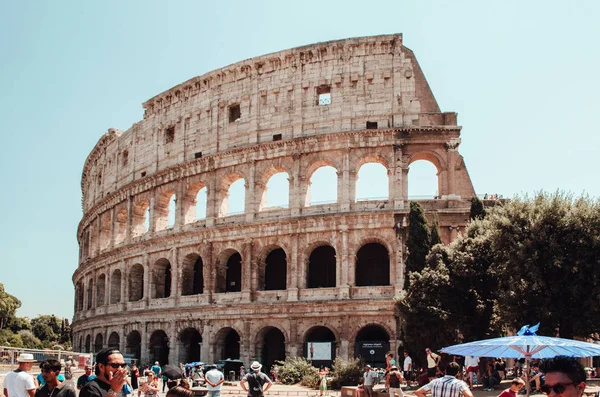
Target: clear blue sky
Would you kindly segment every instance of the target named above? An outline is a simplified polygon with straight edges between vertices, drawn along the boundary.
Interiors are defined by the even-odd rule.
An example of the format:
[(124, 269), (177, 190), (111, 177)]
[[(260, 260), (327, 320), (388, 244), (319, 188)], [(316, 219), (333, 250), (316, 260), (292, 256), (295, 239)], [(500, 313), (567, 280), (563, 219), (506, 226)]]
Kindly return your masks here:
[(78, 257), (76, 231), (81, 215), (80, 177), (85, 158), (110, 126), (125, 130), (143, 117), (141, 103), (174, 85), (217, 68), (258, 55), (312, 43), (357, 36), (404, 33), (404, 44), (413, 50), (443, 111), (457, 111), (463, 129), (461, 151), (477, 192), (499, 193), (509, 197), (515, 194), (560, 189), (600, 197), (598, 170), (600, 87), (600, 1), (586, 1), (362, 1), (138, 1), (28, 1), (0, 0), (0, 127), (3, 151), (0, 160), (2, 222), (0, 227), (1, 283), (24, 303), (18, 315), (55, 314), (71, 318), (73, 311), (73, 288), (71, 279)]

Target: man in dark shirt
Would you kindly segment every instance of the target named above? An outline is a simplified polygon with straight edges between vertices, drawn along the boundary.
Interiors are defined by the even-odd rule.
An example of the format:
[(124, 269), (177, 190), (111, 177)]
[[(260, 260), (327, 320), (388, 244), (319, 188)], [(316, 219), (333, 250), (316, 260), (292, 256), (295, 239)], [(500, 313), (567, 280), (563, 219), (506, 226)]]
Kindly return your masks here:
[(35, 397), (76, 397), (75, 391), (71, 386), (67, 386), (66, 383), (58, 381), (58, 376), (61, 370), (61, 363), (58, 361), (53, 359), (49, 359), (43, 362), (42, 362), (40, 366), (45, 384), (35, 391)]
[(92, 374), (92, 369), (91, 365), (86, 365), (85, 368), (85, 373), (78, 378), (77, 383), (77, 389), (80, 390), (82, 389), (84, 385), (96, 378), (96, 376)]
[(80, 392), (80, 397), (115, 397), (121, 391), (126, 380), (127, 373), (126, 364), (120, 350), (113, 348), (106, 348), (99, 351), (96, 355), (96, 378), (84, 385)]

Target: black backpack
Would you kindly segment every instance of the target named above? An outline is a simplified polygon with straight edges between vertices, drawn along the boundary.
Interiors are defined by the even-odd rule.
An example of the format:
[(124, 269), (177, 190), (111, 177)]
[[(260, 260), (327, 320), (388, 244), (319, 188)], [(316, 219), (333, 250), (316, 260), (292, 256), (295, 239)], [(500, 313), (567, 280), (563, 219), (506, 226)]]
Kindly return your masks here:
[(248, 386), (249, 392), (251, 396), (259, 397), (263, 396), (263, 387), (262, 387), (265, 382), (259, 375), (258, 373), (251, 373), (247, 375)]

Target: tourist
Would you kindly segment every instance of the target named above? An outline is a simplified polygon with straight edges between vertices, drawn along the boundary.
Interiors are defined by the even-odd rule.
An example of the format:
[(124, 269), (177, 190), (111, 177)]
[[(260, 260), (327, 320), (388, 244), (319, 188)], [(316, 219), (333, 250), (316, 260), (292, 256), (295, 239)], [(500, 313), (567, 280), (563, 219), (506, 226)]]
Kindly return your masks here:
[(441, 359), (441, 357), (435, 353), (434, 353), (428, 348), (425, 349), (427, 361), (427, 373), (429, 380), (430, 381), (435, 378), (437, 373), (439, 364)]
[(583, 365), (573, 357), (561, 356), (554, 357), (542, 360), (539, 367), (540, 371), (545, 374), (545, 382), (541, 387), (541, 391), (549, 396), (553, 393), (562, 397), (581, 397), (585, 391), (586, 385), (586, 374)]
[(35, 393), (35, 388), (34, 379), (32, 375), (27, 372), (30, 371), (35, 360), (32, 353), (22, 353), (16, 358), (19, 365), (17, 369), (8, 373), (5, 377), (3, 383), (3, 389), (5, 397), (34, 397)]
[(539, 364), (540, 363), (536, 362), (532, 364), (532, 371), (530, 375), (530, 387), (533, 391), (537, 393), (541, 393), (541, 387), (544, 383), (545, 380), (544, 373), (540, 371)]
[[(467, 375), (467, 381), (470, 388), (473, 388), (477, 382), (477, 374), (479, 370), (479, 358), (474, 356), (465, 356), (465, 362), (464, 366), (466, 367)], [(475, 377), (475, 382), (474, 380)]]
[(329, 370), (330, 369), (321, 367), (319, 371), (319, 379), (320, 377), (319, 386), (319, 395), (322, 396), (327, 390), (327, 375), (329, 374)]
[(518, 394), (525, 384), (525, 381), (518, 377), (514, 379), (513, 379), (509, 388), (504, 390), (502, 393), (500, 393), (498, 397), (517, 397)]
[(386, 356), (386, 372), (390, 370), (392, 366), (395, 366), (396, 364), (393, 353), (389, 352)]
[(134, 363), (133, 362), (130, 372), (131, 382), (131, 386), (133, 391), (137, 390), (139, 387), (138, 379), (140, 375), (139, 374), (139, 370), (136, 364)]
[(262, 397), (267, 390), (272, 386), (272, 382), (267, 375), (260, 371), (262, 366), (259, 362), (255, 361), (250, 366), (251, 372), (245, 375), (240, 382), (240, 385), (243, 390), (247, 392), (249, 397)]
[(403, 393), (401, 387), (401, 382), (403, 382), (403, 378), (400, 372), (395, 365), (392, 365), (386, 376), (385, 386), (389, 393), (389, 397), (397, 397), (395, 396), (403, 397)]
[(194, 397), (194, 396), (193, 392), (189, 390), (189, 384), (185, 383), (188, 385), (188, 388), (185, 387), (180, 385), (181, 386), (176, 386), (168, 390), (166, 397)]
[(154, 365), (150, 368), (151, 370), (155, 375), (157, 379), (160, 377), (161, 373), (161, 368), (158, 361), (155, 361)]
[(42, 370), (42, 374), (44, 381), (44, 385), (35, 391), (35, 397), (76, 397), (76, 393), (75, 390), (64, 382), (58, 381), (58, 376), (61, 371), (61, 363), (57, 360), (53, 359), (49, 359), (44, 361), (39, 365)]
[(96, 378), (97, 377), (93, 374), (92, 373), (92, 369), (91, 365), (86, 365), (84, 368), (84, 374), (79, 377), (77, 381), (77, 390), (81, 390), (85, 384), (86, 384)]
[(404, 355), (403, 368), (403, 373), (404, 377), (407, 381), (407, 384), (411, 379), (411, 373), (413, 369), (413, 366), (412, 359), (410, 356), (409, 352), (406, 351), (402, 354)]
[(483, 391), (493, 391), (495, 386), (500, 383), (500, 376), (496, 370), (493, 362), (486, 361), (482, 368), (481, 375), (481, 380), (483, 388)]
[(367, 364), (365, 367), (365, 371), (363, 375), (363, 388), (366, 396), (373, 397), (373, 388), (377, 382), (377, 374), (376, 372), (371, 370), (371, 366)]
[(446, 367), (446, 373), (443, 377), (435, 379), (418, 389), (414, 394), (418, 397), (425, 397), (427, 393), (431, 393), (433, 397), (474, 397), (468, 386), (465, 382), (456, 378), (456, 376), (460, 370), (460, 364), (453, 362)]
[(153, 371), (148, 371), (147, 382), (142, 385), (138, 390), (138, 397), (143, 393), (145, 397), (154, 397), (158, 395), (159, 391), (158, 378), (155, 376)]
[(218, 370), (216, 366), (210, 366), (208, 370), (205, 375), (205, 380), (207, 384), (208, 393), (208, 397), (220, 397), (221, 386), (224, 382), (224, 376), (222, 372)]
[(105, 348), (96, 353), (96, 378), (84, 385), (81, 390), (79, 397), (114, 397), (122, 390), (127, 378), (127, 371), (123, 356), (119, 350), (114, 348)]

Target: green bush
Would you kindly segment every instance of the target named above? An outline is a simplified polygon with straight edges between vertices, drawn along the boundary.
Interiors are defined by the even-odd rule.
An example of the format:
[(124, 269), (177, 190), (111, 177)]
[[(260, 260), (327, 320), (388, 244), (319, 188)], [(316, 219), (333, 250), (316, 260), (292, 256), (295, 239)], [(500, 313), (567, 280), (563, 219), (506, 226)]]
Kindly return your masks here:
[[(312, 384), (318, 385), (318, 380), (319, 378), (318, 371), (309, 361), (304, 358), (293, 358), (289, 357), (284, 361), (276, 361), (275, 369), (278, 381), (284, 384), (294, 384), (302, 382), (302, 384), (308, 387), (313, 387)], [(312, 380), (316, 378), (316, 381)]]
[(340, 358), (335, 358), (333, 366), (333, 374), (334, 378), (331, 382), (331, 389), (341, 389), (342, 386), (355, 386), (360, 384), (362, 380), (364, 364), (360, 359), (357, 359), (346, 361)]
[(302, 377), (301, 384), (303, 386), (314, 389), (318, 389), (320, 381), (320, 377), (318, 372), (315, 367), (315, 371), (307, 373)]

